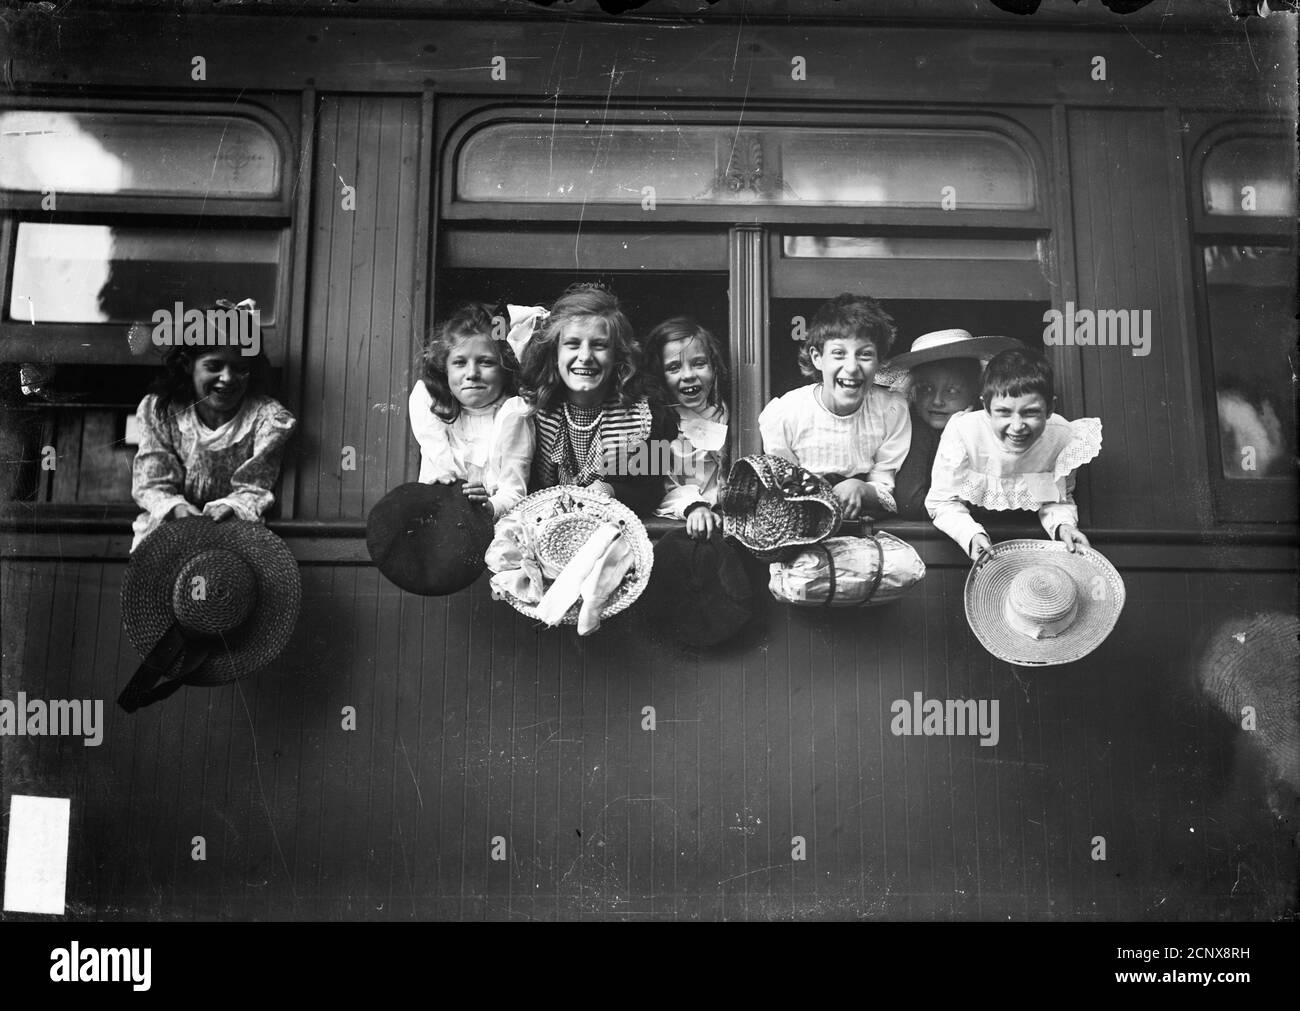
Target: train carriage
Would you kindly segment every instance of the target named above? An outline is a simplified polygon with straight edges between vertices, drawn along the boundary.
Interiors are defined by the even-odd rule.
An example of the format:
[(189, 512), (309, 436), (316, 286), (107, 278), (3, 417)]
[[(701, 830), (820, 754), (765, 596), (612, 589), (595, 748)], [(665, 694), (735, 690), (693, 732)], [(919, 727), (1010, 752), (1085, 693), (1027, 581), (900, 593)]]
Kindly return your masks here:
[[(5, 818), (15, 795), (71, 798), (66, 916), (76, 919), (1271, 919), (1295, 913), (1296, 774), (1206, 688), (1211, 638), (1297, 614), (1295, 383), (1296, 29), (1293, 17), (1234, 18), (1216, 1), (1122, 13), (1050, 0), (1031, 17), (980, 2), (903, 3), (652, 3), (615, 15), (586, 3), (303, 3), (11, 6), (0, 15), (0, 400), (8, 474), (1, 522), (2, 699), (104, 700), (101, 742), (12, 731), (0, 738)], [(462, 300), (541, 304), (579, 280), (602, 280), (621, 296), (638, 331), (683, 312), (725, 337), (739, 454), (759, 452), (758, 412), (798, 382), (799, 336), (820, 301), (846, 290), (880, 298), (903, 339), (948, 327), (1015, 337), (1044, 351), (1056, 370), (1061, 413), (1102, 419), (1105, 447), (1079, 478), (1081, 526), (1124, 576), (1128, 600), (1112, 636), (1088, 658), (1060, 667), (1021, 669), (989, 655), (967, 627), (962, 596), (970, 561), (928, 522), (884, 524), (918, 549), (929, 573), (901, 602), (868, 610), (803, 611), (770, 601), (753, 633), (711, 650), (689, 650), (636, 605), (589, 639), (534, 623), (490, 597), (486, 579), (446, 598), (404, 594), (371, 565), (364, 534), (370, 508), (420, 468), (405, 411), (426, 332)], [(121, 592), (130, 544), (133, 411), (153, 373), (127, 332), (160, 308), (223, 296), (256, 297), (275, 390), (299, 421), (268, 522), (301, 566), (302, 610), (287, 650), (260, 674), (223, 688), (192, 688), (129, 716), (111, 704), (139, 659), (122, 629)], [(894, 702), (997, 700), (998, 741), (896, 733)], [(1295, 670), (1251, 660), (1267, 691), (1294, 696)], [(1017, 520), (990, 527), (995, 538), (1042, 536)]]

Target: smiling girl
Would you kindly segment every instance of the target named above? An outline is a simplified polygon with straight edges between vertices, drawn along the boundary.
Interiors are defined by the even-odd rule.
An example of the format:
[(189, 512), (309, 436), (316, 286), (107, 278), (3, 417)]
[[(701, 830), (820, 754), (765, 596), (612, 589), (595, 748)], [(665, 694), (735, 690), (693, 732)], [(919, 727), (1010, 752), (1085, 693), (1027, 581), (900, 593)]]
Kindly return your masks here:
[(663, 476), (652, 468), (624, 466), (625, 462), (655, 459), (648, 446), (671, 441), (678, 434), (675, 418), (661, 406), (650, 404), (631, 325), (613, 293), (597, 285), (572, 286), (553, 306), (540, 334), (531, 341), (524, 355), (520, 394), (534, 407), (537, 439), (531, 486), (533, 490), (564, 484), (591, 487), (620, 500), (640, 516), (650, 513), (663, 494)]
[(292, 414), (275, 400), (259, 391), (266, 362), (262, 355), (244, 356), (239, 345), (224, 340), (221, 314), (209, 315), (206, 345), (170, 347), (163, 361), (164, 373), (137, 407), (139, 442), (133, 465), (132, 496), (143, 511), (133, 524), (132, 551), (164, 521), (203, 514), (218, 522), (232, 517), (258, 521), (275, 500), (271, 489), (278, 478), (284, 446), (296, 424)]
[(955, 416), (943, 430), (933, 468), (931, 488), (924, 503), (935, 524), (975, 560), (992, 545), (985, 528), (971, 517), (967, 503), (991, 510), (1035, 509), (1048, 536), (1062, 541), (1071, 552), (1090, 544), (1078, 528), (1078, 515), (1073, 496), (1076, 469), (1099, 455), (1101, 444), (1101, 420), (1087, 417), (1069, 422), (1054, 412), (1054, 382), (1051, 366), (1041, 355), (1024, 350), (1007, 350), (993, 357), (981, 378), (983, 408)]
[(842, 294), (818, 307), (799, 357), (801, 372), (819, 380), (771, 401), (758, 418), (765, 453), (783, 457), (827, 479), (844, 508), (844, 518), (897, 513), (893, 492), (896, 473), (907, 454), (912, 431), (907, 402), (903, 395), (871, 384), (882, 358), (887, 355), (895, 333), (894, 321), (875, 300), (863, 295)]
[(421, 450), (420, 482), (426, 484), (464, 481), (463, 493), (473, 502), (489, 504), (496, 519), (527, 495), (527, 478), (535, 440), (526, 405), (512, 394), (516, 391), (517, 364), (507, 342), (494, 339), (495, 317), (490, 306), (472, 302), (459, 308), (438, 328), (421, 357), (423, 376), (415, 385), (408, 401), (410, 424)]
[(724, 398), (726, 371), (720, 344), (713, 335), (692, 318), (675, 317), (657, 325), (645, 338), (645, 354), (650, 367), (659, 366), (666, 397), (678, 416), (680, 434), (670, 447), (672, 465), (670, 473), (664, 476), (664, 497), (656, 511), (657, 516), (685, 521), (688, 535), (695, 539), (707, 539), (723, 522), (716, 508), (721, 478), (726, 472), (728, 410)]

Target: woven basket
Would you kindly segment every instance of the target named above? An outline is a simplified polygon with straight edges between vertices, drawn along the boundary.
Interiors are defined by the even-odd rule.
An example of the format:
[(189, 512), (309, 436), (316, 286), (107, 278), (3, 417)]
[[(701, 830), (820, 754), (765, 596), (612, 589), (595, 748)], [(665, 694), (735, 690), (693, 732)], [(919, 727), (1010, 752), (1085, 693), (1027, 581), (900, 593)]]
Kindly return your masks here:
[[(1071, 553), (1062, 542), (1026, 539), (1000, 542), (982, 556), (967, 576), (964, 599), (967, 622), (981, 643), (995, 657), (1020, 666), (1054, 666), (1080, 660), (1098, 647), (1112, 631), (1126, 600), (1125, 586), (1118, 572), (1104, 556), (1088, 547)], [(1013, 627), (1005, 613), (1008, 600), (1019, 596), (1021, 613), (1038, 612), (1041, 619), (1069, 618), (1068, 626), (1050, 637), (1034, 639)], [(1026, 570), (1041, 567), (1048, 570), (1036, 578), (1017, 580)]]
[[(606, 523), (614, 523), (622, 528), (622, 536), (633, 552), (634, 562), (622, 582), (610, 596), (599, 614), (602, 621), (623, 611), (638, 599), (648, 583), (653, 565), (653, 548), (644, 526), (634, 513), (623, 504), (603, 494), (578, 486), (562, 485), (534, 493), (517, 504), (507, 515), (518, 517), (528, 530), (542, 568), (548, 579), (553, 579), (582, 547), (597, 528)], [(502, 598), (523, 615), (536, 619), (537, 606), (504, 591)], [(560, 624), (576, 625), (581, 605), (580, 600), (567, 611)]]
[(724, 532), (739, 542), (761, 560), (772, 561), (783, 559), (793, 549), (820, 542), (835, 533), (842, 521), (842, 508), (827, 481), (780, 457), (759, 454), (742, 458), (733, 466), (719, 497), (719, 505), (724, 515)]

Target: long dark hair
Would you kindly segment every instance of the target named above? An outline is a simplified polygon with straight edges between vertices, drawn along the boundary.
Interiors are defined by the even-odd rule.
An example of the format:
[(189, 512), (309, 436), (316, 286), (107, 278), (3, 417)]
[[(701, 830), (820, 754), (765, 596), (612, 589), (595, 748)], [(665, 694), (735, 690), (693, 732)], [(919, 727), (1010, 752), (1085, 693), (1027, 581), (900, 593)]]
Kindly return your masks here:
[(714, 383), (707, 400), (712, 407), (718, 407), (726, 403), (729, 386), (729, 374), (720, 342), (712, 333), (691, 317), (677, 316), (659, 323), (645, 338), (643, 351), (647, 372), (652, 371), (658, 386), (658, 398), (665, 404), (671, 403), (662, 374), (662, 351), (667, 342), (698, 340), (703, 346), (714, 372)]
[(615, 294), (601, 285), (588, 283), (571, 286), (554, 304), (541, 332), (534, 336), (524, 354), (520, 382), (521, 396), (540, 409), (551, 409), (564, 394), (564, 386), (558, 371), (558, 341), (565, 324), (578, 319), (594, 318), (600, 321), (615, 353), (615, 393), (619, 404), (625, 407), (632, 404), (647, 393), (647, 383), (642, 371), (642, 356), (634, 338), (632, 327)]
[[(432, 400), (431, 411), (442, 421), (452, 423), (460, 416), (461, 405), (450, 391), (446, 365), (450, 354), (461, 341), (480, 336), (494, 339), (499, 324), (502, 329), (501, 338), (508, 323), (505, 317), (496, 315), (493, 307), (485, 303), (472, 302), (461, 305), (439, 326), (435, 328), (420, 355), (418, 364), (420, 376), (424, 381)], [(500, 339), (494, 341), (500, 359), (503, 376), (502, 397), (514, 395), (518, 389), (519, 365), (506, 340)]]

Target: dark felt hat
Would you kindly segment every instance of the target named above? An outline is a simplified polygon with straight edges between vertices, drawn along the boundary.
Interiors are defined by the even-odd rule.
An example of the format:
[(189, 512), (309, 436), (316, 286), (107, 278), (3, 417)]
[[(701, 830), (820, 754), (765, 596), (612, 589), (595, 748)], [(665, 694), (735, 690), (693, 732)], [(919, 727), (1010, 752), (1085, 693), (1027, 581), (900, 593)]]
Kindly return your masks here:
[[(259, 523), (234, 519), (216, 522), (207, 517), (191, 517), (162, 524), (145, 539), (131, 556), (122, 587), (122, 619), (130, 641), (145, 660), (119, 701), (128, 712), (164, 697), (181, 684), (219, 685), (241, 678), (267, 665), (285, 648), (296, 622), (302, 592), (297, 563), (285, 543)], [(162, 690), (151, 687), (162, 677), (171, 680)]]
[(655, 547), (655, 562), (644, 605), (667, 637), (688, 646), (707, 647), (720, 644), (740, 632), (753, 614), (753, 585), (740, 552), (725, 540), (717, 529), (708, 540), (696, 540), (689, 537), (683, 528), (666, 534)]
[(471, 502), (463, 493), (464, 482), (458, 481), (448, 484), (411, 482), (393, 489), (373, 507), (367, 520), (367, 546), (371, 559), (383, 575), (400, 588), (419, 595), (450, 595), (472, 584), (485, 569), (484, 556), (493, 537), (494, 524), (491, 506)]

